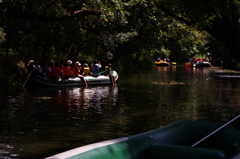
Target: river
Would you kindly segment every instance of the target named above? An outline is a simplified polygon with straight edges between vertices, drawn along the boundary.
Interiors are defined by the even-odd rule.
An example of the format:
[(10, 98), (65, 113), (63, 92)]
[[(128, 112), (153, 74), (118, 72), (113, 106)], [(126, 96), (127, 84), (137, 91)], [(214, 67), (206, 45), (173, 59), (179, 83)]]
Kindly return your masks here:
[[(13, 86), (11, 87), (2, 87), (0, 91), (0, 116), (0, 127), (2, 131), (0, 133), (0, 159), (39, 159), (77, 147), (105, 140), (119, 138), (136, 134), (152, 130), (180, 120), (190, 120), (226, 122), (239, 115), (240, 91), (240, 78), (216, 78), (210, 74), (211, 70), (217, 68), (198, 68), (186, 67), (183, 65), (164, 67), (156, 66), (149, 70), (143, 70), (123, 72), (119, 72), (119, 78), (116, 86), (73, 87), (51, 88), (25, 88)], [(232, 123), (233, 126), (240, 130), (240, 118)]]

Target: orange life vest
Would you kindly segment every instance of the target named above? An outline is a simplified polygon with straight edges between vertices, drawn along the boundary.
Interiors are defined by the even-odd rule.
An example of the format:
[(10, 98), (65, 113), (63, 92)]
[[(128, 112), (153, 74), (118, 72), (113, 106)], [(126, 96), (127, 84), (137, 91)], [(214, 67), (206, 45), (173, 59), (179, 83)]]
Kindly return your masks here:
[(72, 73), (73, 76), (77, 76), (81, 73), (78, 72), (80, 72), (80, 68), (77, 66), (73, 66)]
[(58, 77), (60, 74), (60, 68), (58, 67), (53, 67), (52, 66), (50, 75), (54, 77)]
[(71, 67), (69, 66), (64, 66), (62, 69), (62, 75), (63, 77), (67, 77), (71, 76)]

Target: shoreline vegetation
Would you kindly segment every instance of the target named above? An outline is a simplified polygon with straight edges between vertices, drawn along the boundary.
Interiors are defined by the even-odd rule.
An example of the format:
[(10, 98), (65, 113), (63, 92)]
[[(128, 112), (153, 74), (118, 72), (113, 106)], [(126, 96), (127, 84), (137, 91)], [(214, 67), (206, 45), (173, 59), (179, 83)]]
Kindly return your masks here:
[[(22, 57), (18, 55), (18, 54), (11, 50), (8, 53), (8, 57), (6, 57), (6, 50), (4, 49), (0, 49), (0, 82), (6, 86), (15, 86), (13, 85), (19, 86), (23, 85), (24, 82), (29, 74), (27, 70), (27, 64), (30, 59), (25, 60), (25, 57)], [(140, 61), (137, 63), (131, 63), (129, 59), (129, 61), (127, 66), (121, 66), (121, 63), (115, 66), (115, 70), (125, 70), (138, 68), (145, 69), (150, 69), (154, 66), (154, 62), (149, 59), (146, 59), (149, 61)], [(221, 69), (214, 70), (215, 71), (210, 73), (215, 74), (236, 74), (240, 75), (240, 71), (236, 71), (239, 69), (222, 69), (219, 67)], [(184, 61), (182, 61), (178, 63), (184, 63)], [(92, 58), (89, 62), (93, 61)], [(67, 60), (67, 57), (63, 58)], [(43, 61), (46, 63), (49, 61)], [(55, 60), (50, 60), (53, 61)]]
[[(168, 58), (175, 62), (186, 61), (193, 57), (209, 58), (212, 65), (230, 69), (240, 70), (240, 48), (238, 43), (240, 35), (240, 31), (236, 26), (238, 27), (240, 23), (238, 14), (240, 10), (238, 3), (226, 0), (225, 2), (214, 0), (204, 4), (200, 1), (193, 1), (189, 2), (180, 0), (178, 3), (169, 0), (143, 1), (138, 0), (134, 1), (125, 1), (117, 0), (109, 2), (107, 1), (79, 1), (81, 0), (64, 1), (60, 0), (51, 2), (44, 0), (40, 3), (37, 1), (12, 1), (12, 3), (3, 0), (0, 4), (1, 17), (0, 38), (0, 76), (2, 80), (6, 80), (10, 83), (16, 84), (23, 80), (26, 75), (26, 65), (29, 60), (34, 60), (40, 62), (55, 62), (68, 59), (81, 61), (81, 59), (89, 59), (89, 61), (97, 59), (104, 63), (108, 63), (108, 59), (116, 67), (120, 69), (125, 68), (130, 69), (137, 68), (146, 69), (151, 67), (155, 58)], [(225, 19), (233, 19), (230, 21)]]

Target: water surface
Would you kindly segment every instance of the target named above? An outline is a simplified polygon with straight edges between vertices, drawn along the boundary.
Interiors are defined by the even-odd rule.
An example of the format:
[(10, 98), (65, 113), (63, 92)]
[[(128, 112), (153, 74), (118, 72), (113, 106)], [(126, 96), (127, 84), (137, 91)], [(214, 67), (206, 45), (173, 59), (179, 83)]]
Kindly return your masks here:
[[(8, 159), (12, 158), (17, 159), (38, 159), (53, 155), (57, 153), (88, 144), (105, 140), (119, 138), (144, 132), (161, 127), (180, 120), (193, 120), (208, 121), (227, 122), (239, 114), (240, 92), (239, 84), (240, 79), (222, 78), (216, 78), (209, 73), (212, 68), (196, 68), (186, 67), (180, 66), (163, 67), (157, 66), (150, 70), (140, 70), (132, 72), (119, 72), (119, 79), (116, 86), (75, 87), (51, 88), (40, 88), (2, 87), (0, 101), (1, 106), (0, 116), (0, 127), (2, 131), (0, 133), (0, 158)], [(239, 130), (240, 119), (231, 124)]]

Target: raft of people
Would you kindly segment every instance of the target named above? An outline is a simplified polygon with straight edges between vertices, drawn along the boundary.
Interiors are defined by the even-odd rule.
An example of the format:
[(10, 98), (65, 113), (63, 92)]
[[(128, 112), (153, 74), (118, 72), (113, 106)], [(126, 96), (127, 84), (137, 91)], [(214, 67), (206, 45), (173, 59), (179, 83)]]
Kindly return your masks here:
[(158, 57), (158, 59), (157, 57), (155, 61), (157, 62), (162, 61), (167, 61), (165, 62), (170, 63), (170, 59), (168, 58), (162, 58)]
[(189, 63), (193, 64), (205, 62), (209, 62), (209, 58), (208, 57), (204, 58), (196, 58), (194, 57), (189, 59)]
[[(46, 65), (43, 63), (37, 65), (35, 61), (31, 59), (28, 63), (28, 70), (29, 74), (34, 75), (38, 75), (46, 77), (57, 80), (57, 79), (62, 78), (62, 79), (73, 78), (79, 77), (86, 86), (88, 86), (88, 85), (84, 77), (87, 76), (91, 76), (96, 77), (100, 76), (100, 69), (102, 66), (100, 62), (101, 61), (96, 60), (95, 59), (93, 63), (90, 68), (87, 60), (85, 60), (83, 65), (78, 61), (76, 61), (74, 65), (73, 65), (71, 60), (65, 61), (67, 62), (62, 61), (54, 63), (50, 62)], [(105, 70), (104, 75), (109, 77), (113, 85), (116, 85), (116, 82), (112, 73), (111, 74), (112, 66), (110, 63), (105, 67)]]

